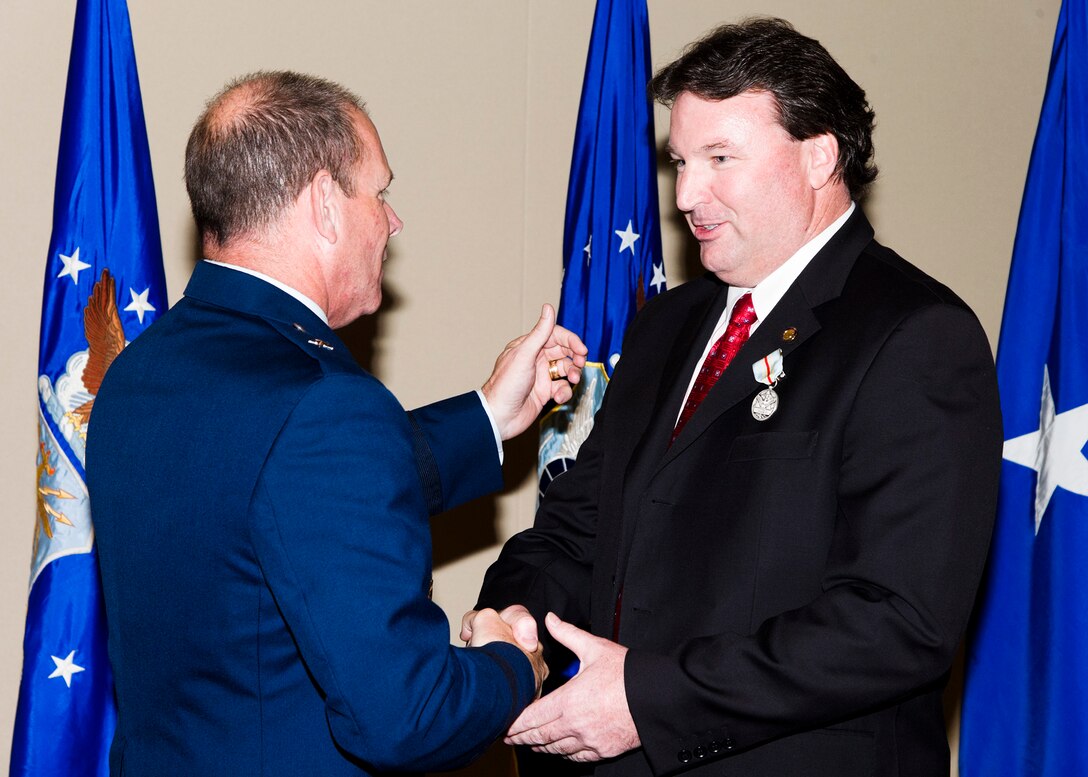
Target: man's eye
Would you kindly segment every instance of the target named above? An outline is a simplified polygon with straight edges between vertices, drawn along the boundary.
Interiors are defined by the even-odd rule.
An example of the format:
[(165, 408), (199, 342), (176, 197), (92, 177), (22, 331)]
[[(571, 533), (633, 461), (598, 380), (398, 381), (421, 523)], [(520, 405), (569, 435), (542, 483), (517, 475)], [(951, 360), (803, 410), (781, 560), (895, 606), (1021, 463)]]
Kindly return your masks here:
[(717, 164), (723, 164), (728, 161), (729, 161), (731, 157), (724, 155), (718, 155), (712, 157), (713, 162)]
[(684, 167), (684, 160), (674, 158), (669, 160), (671, 165), (675, 167), (678, 170), (682, 170)]

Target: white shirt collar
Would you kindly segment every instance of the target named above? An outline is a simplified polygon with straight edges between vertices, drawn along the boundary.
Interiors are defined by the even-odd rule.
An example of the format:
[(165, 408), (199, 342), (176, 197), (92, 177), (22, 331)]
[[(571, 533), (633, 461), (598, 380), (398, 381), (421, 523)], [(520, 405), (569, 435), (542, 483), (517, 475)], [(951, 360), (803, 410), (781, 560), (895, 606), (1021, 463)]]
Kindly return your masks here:
[(236, 265), (207, 259), (203, 259), (211, 264), (235, 270), (257, 278), (274, 286), (297, 300), (309, 309), (328, 326), (328, 320), (326, 314), (317, 303), (297, 290), (269, 276), (254, 270)]

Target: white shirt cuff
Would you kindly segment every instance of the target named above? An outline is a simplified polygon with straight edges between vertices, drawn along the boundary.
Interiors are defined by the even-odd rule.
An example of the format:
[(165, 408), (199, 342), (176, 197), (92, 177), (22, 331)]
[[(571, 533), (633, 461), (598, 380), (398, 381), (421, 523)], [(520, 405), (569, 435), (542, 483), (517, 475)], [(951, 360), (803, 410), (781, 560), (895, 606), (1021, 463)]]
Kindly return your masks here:
[(494, 417), (486, 399), (481, 390), (477, 389), (475, 391), (479, 398), (490, 423), (494, 434), (498, 455), (500, 466), (503, 462), (504, 458), (501, 435)]

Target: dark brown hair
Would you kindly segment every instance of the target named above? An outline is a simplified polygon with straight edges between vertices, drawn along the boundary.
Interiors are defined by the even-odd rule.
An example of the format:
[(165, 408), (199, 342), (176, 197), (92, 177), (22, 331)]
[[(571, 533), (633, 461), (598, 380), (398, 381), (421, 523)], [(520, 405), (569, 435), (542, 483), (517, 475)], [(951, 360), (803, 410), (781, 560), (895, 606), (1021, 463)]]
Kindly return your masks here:
[(661, 69), (648, 85), (653, 98), (671, 107), (680, 94), (687, 91), (707, 100), (723, 100), (748, 91), (765, 91), (775, 96), (781, 125), (794, 139), (803, 140), (828, 132), (836, 137), (839, 147), (837, 172), (855, 200), (860, 199), (877, 175), (872, 138), (875, 117), (862, 89), (846, 73), (819, 42), (798, 33), (789, 22), (775, 18), (751, 18), (738, 24), (722, 25), (688, 47), (677, 60)]

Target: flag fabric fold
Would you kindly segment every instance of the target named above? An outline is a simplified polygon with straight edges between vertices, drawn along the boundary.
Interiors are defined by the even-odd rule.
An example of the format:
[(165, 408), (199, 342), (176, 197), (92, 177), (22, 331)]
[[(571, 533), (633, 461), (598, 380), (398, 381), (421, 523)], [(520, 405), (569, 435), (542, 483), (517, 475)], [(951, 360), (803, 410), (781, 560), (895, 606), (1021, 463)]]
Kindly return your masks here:
[(651, 75), (647, 0), (597, 0), (576, 129), (568, 189), (563, 249), (564, 272), (558, 322), (581, 336), (589, 349), (587, 369), (572, 401), (548, 414), (542, 422), (539, 469), (541, 496), (553, 478), (566, 471), (591, 428), (592, 421), (620, 352), (625, 329), (645, 300), (666, 289), (662, 257), (657, 188), (657, 160), (652, 105), (646, 88)]
[(106, 628), (84, 472), (84, 454), (95, 394), (112, 357), (166, 309), (167, 301), (151, 165), (127, 7), (124, 0), (78, 0), (62, 121), (55, 190), (52, 234), (46, 263), (40, 336), (38, 391), (37, 505), (24, 645), (24, 658), (11, 755), (11, 776), (108, 775), (108, 753), (116, 718), (112, 678), (106, 648)]
[(1085, 0), (1065, 0), (1058, 20), (1048, 81), (1021, 207), (999, 343), (997, 363), (1006, 439), (997, 525), (979, 607), (968, 641), (960, 752), (960, 772), (963, 777), (1061, 777), (1088, 773), (1088, 638), (1088, 578), (1085, 561), (1088, 550), (1088, 340), (1088, 26)]

